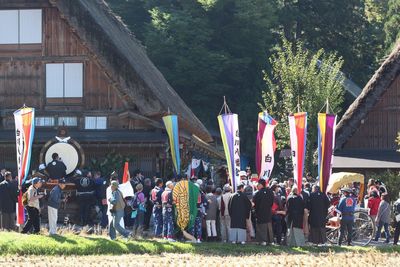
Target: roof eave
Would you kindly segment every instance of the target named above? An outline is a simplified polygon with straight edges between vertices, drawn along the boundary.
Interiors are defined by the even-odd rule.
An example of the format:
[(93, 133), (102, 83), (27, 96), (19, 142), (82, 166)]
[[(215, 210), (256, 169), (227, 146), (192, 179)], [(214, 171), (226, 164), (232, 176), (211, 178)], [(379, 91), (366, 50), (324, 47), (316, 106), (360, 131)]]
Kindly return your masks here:
[(335, 149), (342, 149), (346, 143), (360, 126), (362, 120), (365, 119), (368, 114), (387, 90), (400, 72), (400, 42), (367, 83), (362, 92), (350, 106), (344, 114), (337, 127)]

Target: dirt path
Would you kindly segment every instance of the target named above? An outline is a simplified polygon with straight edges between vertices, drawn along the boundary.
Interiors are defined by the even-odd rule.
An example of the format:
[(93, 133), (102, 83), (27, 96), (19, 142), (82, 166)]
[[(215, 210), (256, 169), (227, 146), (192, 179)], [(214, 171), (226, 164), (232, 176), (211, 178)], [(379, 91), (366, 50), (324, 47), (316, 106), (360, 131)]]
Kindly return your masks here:
[(63, 267), (72, 266), (76, 267), (81, 266), (110, 266), (114, 267), (119, 266), (153, 266), (157, 267), (166, 266), (195, 266), (200, 267), (205, 266), (209, 267), (226, 266), (293, 266), (373, 266), (389, 266), (393, 267), (400, 266), (400, 254), (367, 253), (363, 254), (353, 253), (323, 253), (319, 254), (299, 254), (295, 255), (291, 254), (269, 255), (270, 254), (238, 257), (233, 256), (225, 257), (212, 256), (208, 257), (200, 255), (182, 254), (166, 254), (158, 256), (142, 255), (102, 256), (79, 256), (57, 257), (32, 256), (28, 257), (16, 256), (6, 256), (0, 258), (0, 266), (27, 266), (31, 267), (36, 266)]

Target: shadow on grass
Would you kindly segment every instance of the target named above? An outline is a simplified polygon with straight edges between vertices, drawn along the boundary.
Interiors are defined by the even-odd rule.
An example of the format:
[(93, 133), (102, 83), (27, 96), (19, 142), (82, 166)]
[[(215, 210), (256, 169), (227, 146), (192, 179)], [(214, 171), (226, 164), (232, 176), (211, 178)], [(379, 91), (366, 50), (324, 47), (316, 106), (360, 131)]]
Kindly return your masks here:
[(57, 235), (49, 235), (48, 238), (52, 239), (57, 242), (60, 243), (66, 243), (73, 244), (77, 244), (77, 241), (66, 237), (65, 236)]
[(373, 252), (384, 253), (400, 253), (400, 247), (396, 246), (376, 247), (371, 246), (367, 247), (321, 247), (309, 246), (305, 247), (267, 246), (261, 246), (253, 244), (237, 245), (226, 243), (219, 243), (213, 242), (198, 244), (178, 242), (168, 242), (161, 240), (148, 240), (142, 239), (125, 241), (123, 240), (112, 241), (104, 237), (96, 236), (76, 236), (72, 235), (60, 236), (25, 236), (21, 239), (21, 235), (16, 233), (0, 233), (0, 255), (5, 254), (32, 255), (110, 255), (133, 254), (140, 254), (159, 255), (163, 253), (176, 253), (181, 254), (185, 253), (209, 256), (233, 256), (263, 254), (273, 254), (277, 255), (286, 254), (305, 254), (338, 253), (354, 252), (360, 254)]

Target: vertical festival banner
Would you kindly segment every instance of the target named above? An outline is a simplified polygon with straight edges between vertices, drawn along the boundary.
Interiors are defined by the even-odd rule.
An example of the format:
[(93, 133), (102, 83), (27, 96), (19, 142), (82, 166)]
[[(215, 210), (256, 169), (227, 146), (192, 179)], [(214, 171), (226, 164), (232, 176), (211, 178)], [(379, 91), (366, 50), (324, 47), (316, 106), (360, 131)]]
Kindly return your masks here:
[(178, 176), (180, 173), (180, 159), (179, 142), (178, 123), (178, 119), (177, 115), (167, 115), (162, 118), (167, 131), (167, 133), (169, 137), (169, 142), (171, 150), (171, 154), (175, 171)]
[(289, 124), (290, 134), (291, 150), (293, 166), (293, 170), (294, 180), (297, 186), (300, 193), (302, 189), (302, 181), (304, 169), (304, 165), (306, 148), (307, 124), (307, 112), (302, 112), (300, 113), (296, 113), (292, 115), (289, 115)]
[(322, 192), (325, 192), (332, 172), (333, 155), (333, 151), (335, 143), (336, 119), (336, 115), (332, 114), (320, 113), (318, 115), (318, 167), (319, 185)]
[(235, 193), (236, 191), (239, 180), (240, 162), (240, 142), (238, 120), (238, 114), (229, 113), (227, 114), (222, 114), (218, 116), (218, 121), (222, 140), (228, 168), (229, 174), (229, 179), (233, 189)]
[[(17, 158), (18, 178), (18, 182), (19, 186), (22, 186), (26, 179), (29, 173), (30, 166), (32, 145), (34, 137), (35, 119), (35, 108), (24, 107), (14, 112), (15, 125), (16, 133), (16, 152)], [(22, 192), (21, 189), (18, 197), (17, 210), (17, 224), (21, 226), (24, 222), (24, 208), (22, 204)]]
[(260, 179), (264, 179), (268, 182), (272, 172), (274, 165), (274, 155), (276, 148), (276, 140), (274, 135), (274, 131), (277, 123), (266, 111), (259, 113), (258, 118), (258, 128), (256, 148), (256, 169)]

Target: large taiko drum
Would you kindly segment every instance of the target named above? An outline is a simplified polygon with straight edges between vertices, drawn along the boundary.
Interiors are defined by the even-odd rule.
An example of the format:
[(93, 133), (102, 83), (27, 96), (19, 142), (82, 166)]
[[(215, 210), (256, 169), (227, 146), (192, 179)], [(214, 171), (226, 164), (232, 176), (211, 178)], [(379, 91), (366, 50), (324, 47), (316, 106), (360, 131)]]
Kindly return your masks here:
[(75, 140), (70, 137), (55, 137), (46, 143), (42, 149), (40, 155), (40, 159), (41, 163), (49, 164), (52, 160), (53, 153), (57, 153), (65, 165), (66, 165), (67, 169), (66, 171), (67, 175), (72, 174), (76, 169), (81, 168), (84, 164), (85, 158), (84, 153), (80, 145)]

